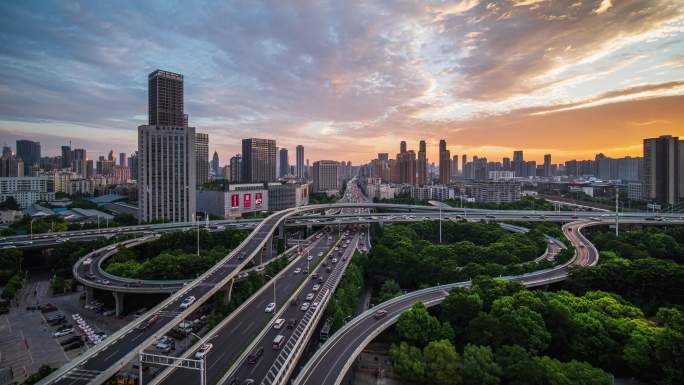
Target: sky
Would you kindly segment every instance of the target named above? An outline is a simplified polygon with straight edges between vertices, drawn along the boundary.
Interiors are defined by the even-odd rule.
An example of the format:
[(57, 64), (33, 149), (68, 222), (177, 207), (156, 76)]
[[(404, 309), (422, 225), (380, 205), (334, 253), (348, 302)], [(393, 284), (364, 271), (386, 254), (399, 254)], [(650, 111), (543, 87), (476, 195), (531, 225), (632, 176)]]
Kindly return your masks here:
[(18, 137), (41, 141), (44, 154), (58, 154), (58, 146), (71, 141), (73, 147), (86, 148), (90, 159), (109, 152), (132, 152), (137, 146), (136, 127), (147, 122), (147, 74), (159, 68), (185, 75), (185, 107), (191, 126), (210, 135), (210, 152), (217, 151), (223, 165), (239, 150), (242, 137), (275, 138), (279, 147), (289, 148), (292, 164), (296, 145), (304, 145), (307, 159), (349, 160), (356, 164), (368, 162), (379, 152), (398, 153), (401, 139), (417, 152), (419, 139), (428, 141), (428, 159), (436, 162), (438, 141), (446, 138), (450, 152), (499, 159), (523, 148), (526, 159), (541, 160), (545, 153), (554, 154), (553, 162), (593, 158), (599, 151), (609, 156), (642, 155), (642, 138), (668, 134), (684, 136), (684, 0), (639, 0), (365, 1), (134, 1), (99, 2), (23, 0), (0, 3), (0, 141), (12, 145)]

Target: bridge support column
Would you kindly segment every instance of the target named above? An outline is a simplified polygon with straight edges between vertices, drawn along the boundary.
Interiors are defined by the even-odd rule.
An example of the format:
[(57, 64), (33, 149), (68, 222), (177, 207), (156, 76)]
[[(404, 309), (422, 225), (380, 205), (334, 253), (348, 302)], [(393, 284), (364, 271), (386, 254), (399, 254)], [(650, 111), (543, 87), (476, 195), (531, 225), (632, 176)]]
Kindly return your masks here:
[(124, 293), (122, 292), (112, 292), (113, 295), (115, 300), (115, 314), (117, 317), (122, 315), (124, 310)]
[(380, 227), (383, 227), (384, 224), (383, 221), (379, 221), (378, 224)]
[(284, 222), (281, 222), (278, 227), (278, 239), (286, 240), (286, 235), (285, 231)]
[(269, 260), (273, 255), (273, 236), (271, 236), (266, 243), (266, 255)]
[(305, 237), (303, 238), (307, 238), (311, 235), (312, 231), (312, 225), (307, 223), (305, 231)]
[(84, 286), (85, 292), (85, 299), (86, 305), (94, 300), (94, 290), (92, 287)]

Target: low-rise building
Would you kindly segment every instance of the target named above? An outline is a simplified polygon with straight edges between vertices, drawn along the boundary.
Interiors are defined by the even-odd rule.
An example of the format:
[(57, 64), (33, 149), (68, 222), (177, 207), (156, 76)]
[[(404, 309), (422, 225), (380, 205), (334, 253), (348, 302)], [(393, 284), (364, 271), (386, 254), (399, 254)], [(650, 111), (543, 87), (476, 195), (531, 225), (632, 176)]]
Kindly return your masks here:
[(411, 189), (411, 195), (414, 199), (423, 200), (436, 200), (441, 201), (454, 197), (453, 190), (447, 186), (443, 185), (427, 185), (422, 187), (414, 186)]
[(10, 196), (14, 198), (22, 208), (27, 208), (36, 202), (53, 200), (55, 196), (54, 181), (51, 177), (43, 175), (44, 176), (22, 177), (8, 177), (0, 178), (0, 202), (4, 202)]
[(197, 211), (225, 218), (235, 218), (240, 217), (246, 213), (269, 211), (268, 200), (268, 192), (263, 183), (248, 184), (230, 185), (228, 191), (218, 190), (197, 190)]
[(309, 204), (309, 184), (281, 183), (268, 183), (268, 206), (270, 211), (277, 211)]
[(521, 200), (521, 183), (514, 180), (489, 180), (487, 181), (476, 181), (468, 185), (469, 195), (474, 198), (476, 202), (487, 203), (507, 203)]

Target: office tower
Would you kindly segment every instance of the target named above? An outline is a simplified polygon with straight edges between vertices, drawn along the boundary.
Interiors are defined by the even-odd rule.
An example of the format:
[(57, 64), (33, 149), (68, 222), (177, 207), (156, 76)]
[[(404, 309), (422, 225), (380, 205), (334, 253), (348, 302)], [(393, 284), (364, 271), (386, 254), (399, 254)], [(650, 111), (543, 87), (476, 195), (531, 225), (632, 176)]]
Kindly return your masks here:
[(72, 166), (72, 158), (73, 160), (71, 148), (69, 145), (64, 145), (66, 146), (61, 146), (61, 161), (60, 168), (63, 169), (71, 168)]
[(517, 177), (522, 177), (526, 176), (526, 167), (524, 163), (523, 150), (516, 150), (513, 155), (513, 159), (511, 165)]
[(512, 171), (511, 166), (511, 162), (510, 158), (506, 157), (505, 156), (502, 160), (502, 163), (503, 171)]
[(296, 176), (299, 180), (304, 178), (304, 148), (301, 144), (296, 147)]
[(128, 157), (128, 161), (127, 164), (130, 171), (130, 178), (137, 181), (138, 179), (138, 155), (137, 151), (136, 151)]
[(442, 139), (439, 143), (439, 171), (440, 183), (445, 185), (449, 183), (451, 174), (450, 169), (450, 164), (451, 158), (450, 153), (446, 146), (446, 141)]
[(40, 161), (41, 157), (41, 147), (40, 142), (36, 142), (28, 140), (16, 140), (16, 156), (22, 160), (24, 164), (24, 176), (31, 176), (31, 168), (38, 165)]
[(87, 168), (86, 149), (75, 149), (71, 152), (72, 154), (72, 158), (71, 167), (72, 171), (78, 174), (83, 178), (87, 178)]
[(286, 148), (281, 148), (279, 151), (279, 177), (285, 177), (288, 173), (289, 168), (288, 151)]
[(107, 160), (112, 161), (116, 161), (116, 153), (112, 150), (111, 149), (107, 156)]
[(544, 155), (543, 172), (543, 176), (548, 177), (552, 176), (551, 169), (551, 154), (546, 154)]
[(211, 169), (213, 173), (216, 178), (222, 177), (222, 171), (220, 167), (220, 163), (218, 153), (215, 151), (212, 157), (211, 164)]
[(661, 203), (674, 204), (683, 198), (681, 188), (684, 170), (682, 170), (682, 160), (684, 148), (678, 137), (668, 135), (643, 140), (643, 195), (645, 199)]
[(196, 168), (196, 183), (199, 185), (207, 183), (209, 175), (209, 151), (209, 138), (208, 134), (204, 133), (195, 133), (195, 150), (196, 162), (195, 160)]
[(9, 157), (13, 155), (11, 147), (4, 145), (2, 151), (2, 156), (5, 157)]
[(453, 178), (458, 175), (459, 165), (458, 167), (459, 162), (459, 158), (458, 155), (453, 155), (452, 160), (451, 170), (451, 174), (452, 178)]
[(428, 181), (427, 176), (427, 162), (426, 147), (426, 143), (423, 139), (419, 143), (418, 161), (417, 170), (418, 175), (417, 180), (417, 184), (422, 185), (426, 185)]
[(8, 146), (3, 149), (3, 154), (0, 158), (0, 177), (19, 177), (24, 176), (24, 170), (23, 161), (19, 158), (13, 155), (11, 150)]
[(126, 153), (122, 152), (119, 155), (119, 166), (123, 167), (127, 167), (128, 165), (127, 161), (127, 157)]
[(399, 171), (399, 183), (412, 185), (416, 185), (416, 172), (415, 168), (416, 162), (416, 156), (415, 151), (411, 150), (409, 151), (405, 151), (397, 155), (397, 160)]
[(380, 153), (378, 154), (378, 158), (380, 161), (384, 161), (387, 162), (389, 160), (389, 156), (388, 153)]
[(181, 127), (186, 127), (188, 123), (184, 114), (183, 75), (161, 70), (156, 70), (148, 75), (148, 91), (149, 125)]
[(100, 156), (97, 161), (96, 164), (96, 171), (98, 175), (103, 176), (107, 176), (111, 175), (113, 169), (116, 164), (115, 160), (111, 160), (107, 159), (106, 160), (104, 156)]
[(86, 161), (86, 178), (91, 178), (93, 177), (95, 172), (94, 162), (92, 159)]
[(407, 148), (406, 141), (401, 141), (400, 144), (400, 153), (404, 154), (407, 150)]
[(237, 183), (242, 182), (242, 158), (240, 154), (237, 154), (230, 158), (229, 169), (230, 171), (228, 177), (229, 181), (233, 183)]
[(250, 138), (242, 140), (242, 181), (247, 183), (262, 182), (268, 182), (276, 180), (276, 144), (275, 140), (267, 139)]
[(194, 217), (196, 204), (195, 127), (174, 127), (147, 125), (138, 126), (138, 157), (139, 171), (138, 175), (139, 197), (139, 220), (146, 222), (157, 220), (166, 220), (174, 222), (190, 221)]
[(314, 192), (322, 192), (330, 190), (338, 190), (339, 187), (338, 182), (338, 169), (339, 165), (337, 161), (326, 160), (315, 161), (313, 167), (313, 186)]

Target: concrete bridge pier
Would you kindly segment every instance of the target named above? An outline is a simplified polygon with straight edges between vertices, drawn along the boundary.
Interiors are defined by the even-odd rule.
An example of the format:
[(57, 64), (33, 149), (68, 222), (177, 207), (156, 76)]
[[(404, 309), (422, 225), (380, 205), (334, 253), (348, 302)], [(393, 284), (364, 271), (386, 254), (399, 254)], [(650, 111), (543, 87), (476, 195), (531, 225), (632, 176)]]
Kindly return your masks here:
[(86, 305), (94, 300), (94, 288), (88, 286), (84, 286), (85, 290), (85, 299)]
[(124, 309), (124, 293), (122, 292), (112, 292), (113, 295), (115, 300), (115, 314), (117, 317), (123, 315)]
[(224, 297), (224, 304), (226, 305), (231, 302), (232, 297), (232, 293), (235, 279), (231, 279), (229, 283), (226, 286), (224, 290), (226, 291), (226, 295)]
[(312, 231), (312, 225), (307, 223), (304, 236), (305, 239), (309, 237), (311, 235)]
[(286, 234), (284, 224), (284, 222), (281, 222), (278, 227), (278, 239), (282, 239), (282, 240), (286, 241)]
[(269, 260), (273, 255), (273, 236), (271, 236), (266, 243), (266, 255)]

